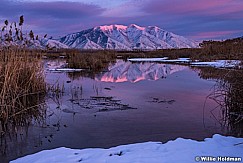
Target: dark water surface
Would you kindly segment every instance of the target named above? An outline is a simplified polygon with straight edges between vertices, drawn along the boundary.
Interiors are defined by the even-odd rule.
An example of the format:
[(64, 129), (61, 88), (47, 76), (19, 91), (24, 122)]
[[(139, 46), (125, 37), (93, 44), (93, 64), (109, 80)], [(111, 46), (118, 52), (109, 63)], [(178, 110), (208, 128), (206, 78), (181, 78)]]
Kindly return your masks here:
[(61, 87), (64, 86), (64, 94), (59, 98), (54, 97), (47, 99), (47, 114), (45, 122), (41, 127), (37, 125), (30, 126), (27, 133), (24, 128), (21, 136), (20, 134), (15, 138), (7, 139), (8, 148), (5, 156), (0, 156), (0, 159), (4, 161), (10, 160), (45, 149), (51, 149), (59, 147), (82, 148), (91, 148), (93, 147), (106, 148), (123, 144), (135, 143), (149, 141), (160, 141), (165, 142), (175, 139), (179, 137), (200, 140), (211, 136), (216, 133), (225, 134), (217, 120), (221, 113), (219, 109), (214, 109), (217, 105), (214, 101), (207, 100), (204, 108), (206, 98), (212, 91), (215, 81), (201, 79), (196, 71), (188, 67), (184, 66), (152, 63), (134, 63), (119, 61), (115, 65), (111, 66), (108, 71), (93, 76), (93, 79), (88, 77), (78, 77), (72, 78), (70, 74), (46, 71), (46, 82), (54, 84), (59, 83)]

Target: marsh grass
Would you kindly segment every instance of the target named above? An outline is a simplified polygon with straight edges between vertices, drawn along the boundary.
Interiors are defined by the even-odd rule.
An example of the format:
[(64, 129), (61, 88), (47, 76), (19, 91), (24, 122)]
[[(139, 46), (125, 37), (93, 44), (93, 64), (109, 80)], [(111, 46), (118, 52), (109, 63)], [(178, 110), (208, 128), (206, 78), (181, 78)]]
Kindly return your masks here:
[(203, 68), (201, 70), (201, 77), (209, 79), (217, 79), (214, 87), (212, 93), (207, 97), (210, 99), (214, 101), (218, 104), (217, 108), (215, 108), (212, 110), (219, 109), (221, 110), (221, 117), (222, 118), (218, 119), (215, 117), (218, 122), (224, 127), (227, 127), (229, 134), (232, 134), (238, 136), (243, 136), (243, 70), (239, 69), (233, 69), (227, 70), (225, 69)]
[(67, 60), (69, 68), (79, 68), (88, 69), (94, 71), (102, 69), (107, 67), (107, 63), (108, 64), (112, 62), (115, 62), (116, 56), (114, 52), (113, 51), (109, 51), (105, 50), (107, 51), (88, 51), (90, 52), (73, 51), (67, 54)]
[(231, 132), (235, 134), (238, 134), (238, 136), (242, 136), (243, 134), (243, 84), (243, 71), (241, 70), (232, 70), (228, 72), (218, 84), (218, 89), (219, 91), (223, 89), (222, 95), (224, 96), (224, 103), (223, 107), (224, 121), (228, 122), (228, 128), (229, 126)]
[(46, 86), (44, 78), (44, 74), (43, 70), (42, 63), (38, 56), (33, 57), (34, 52), (29, 50), (21, 49), (14, 47), (10, 47), (1, 49), (0, 54), (0, 125), (0, 130), (3, 136), (6, 132), (10, 132), (16, 129), (16, 126), (24, 126), (32, 122), (32, 120), (40, 121), (43, 116), (44, 116), (45, 112), (44, 106), (45, 104), (44, 100), (46, 91)]
[(64, 55), (66, 59), (67, 65), (68, 68), (77, 69), (84, 69), (83, 71), (79, 72), (69, 72), (67, 73), (70, 78), (74, 80), (75, 79), (77, 79), (82, 76), (83, 77), (87, 77), (94, 78), (96, 74), (103, 72), (108, 70), (109, 65), (116, 62), (116, 54), (114, 51), (110, 51), (106, 50), (105, 51), (101, 50), (97, 51), (83, 51), (77, 50), (71, 49), (73, 50), (66, 50), (65, 55)]

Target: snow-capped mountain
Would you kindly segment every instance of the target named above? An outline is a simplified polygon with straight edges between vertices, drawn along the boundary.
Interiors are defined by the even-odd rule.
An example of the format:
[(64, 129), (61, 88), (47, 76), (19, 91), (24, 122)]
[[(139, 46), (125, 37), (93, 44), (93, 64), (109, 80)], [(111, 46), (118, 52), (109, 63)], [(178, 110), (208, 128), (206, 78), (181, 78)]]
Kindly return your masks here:
[(62, 43), (57, 40), (49, 39), (41, 39), (40, 43), (41, 45), (42, 46), (50, 48), (65, 49), (70, 48), (68, 46)]
[(178, 48), (193, 48), (198, 47), (198, 43), (194, 41), (178, 35), (172, 33), (155, 26), (141, 27), (134, 24), (128, 25), (130, 26), (118, 25), (100, 26), (85, 30), (62, 37), (59, 41), (67, 45), (71, 48), (90, 49), (123, 49), (127, 50), (138, 49), (148, 49), (150, 50), (155, 49)]
[(151, 62), (139, 63), (126, 62), (122, 60), (119, 60), (116, 64), (109, 67), (107, 72), (103, 74), (100, 74), (96, 76), (95, 80), (99, 81), (108, 82), (131, 82), (133, 83), (144, 80), (157, 80), (163, 78), (164, 78), (169, 75), (176, 72), (181, 71), (187, 68), (186, 66), (177, 65), (161, 64)]

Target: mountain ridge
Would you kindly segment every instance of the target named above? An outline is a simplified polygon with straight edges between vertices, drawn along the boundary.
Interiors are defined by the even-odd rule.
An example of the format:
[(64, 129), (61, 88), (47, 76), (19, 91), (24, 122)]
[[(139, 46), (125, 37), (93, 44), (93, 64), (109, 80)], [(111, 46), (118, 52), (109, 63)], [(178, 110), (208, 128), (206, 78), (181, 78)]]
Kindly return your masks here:
[(127, 26), (123, 25), (113, 24), (115, 25), (110, 25), (96, 26), (96, 27), (69, 34), (59, 39), (61, 43), (65, 44), (71, 48), (86, 49), (111, 49), (120, 50), (125, 49), (123, 50), (143, 49), (152, 50), (156, 49), (179, 48), (197, 48), (198, 44), (197, 42), (175, 34), (162, 29), (156, 26), (143, 27), (133, 24)]

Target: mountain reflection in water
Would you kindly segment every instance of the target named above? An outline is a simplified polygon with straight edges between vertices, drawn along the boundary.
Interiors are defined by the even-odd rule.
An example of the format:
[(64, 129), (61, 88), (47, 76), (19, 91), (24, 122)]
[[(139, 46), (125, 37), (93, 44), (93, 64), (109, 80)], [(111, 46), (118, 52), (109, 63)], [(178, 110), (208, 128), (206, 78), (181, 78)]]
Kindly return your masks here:
[(105, 82), (112, 82), (116, 83), (123, 82), (128, 82), (135, 83), (144, 80), (157, 80), (162, 78), (166, 78), (167, 76), (176, 72), (181, 71), (187, 68), (186, 66), (177, 65), (165, 64), (161, 64), (150, 62), (140, 63), (136, 63), (126, 62), (122, 60), (119, 60), (113, 65), (108, 68), (108, 72), (104, 73), (105, 74), (100, 74), (96, 76), (95, 80)]

